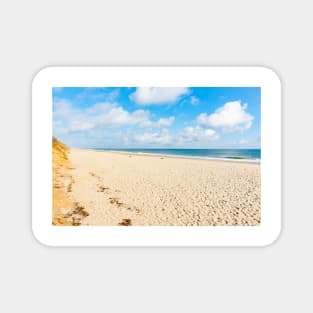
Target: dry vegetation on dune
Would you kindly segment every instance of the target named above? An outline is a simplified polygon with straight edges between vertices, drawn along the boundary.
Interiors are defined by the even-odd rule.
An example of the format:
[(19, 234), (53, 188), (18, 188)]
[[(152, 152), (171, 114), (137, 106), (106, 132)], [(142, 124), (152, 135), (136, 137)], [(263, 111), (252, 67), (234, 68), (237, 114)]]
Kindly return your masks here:
[(74, 181), (72, 176), (70, 172), (71, 168), (71, 164), (68, 157), (69, 148), (53, 136), (52, 143), (53, 171), (53, 216), (52, 225), (79, 226), (81, 223), (81, 219), (89, 215), (84, 208), (77, 203), (73, 201), (71, 194), (72, 190), (72, 185)]

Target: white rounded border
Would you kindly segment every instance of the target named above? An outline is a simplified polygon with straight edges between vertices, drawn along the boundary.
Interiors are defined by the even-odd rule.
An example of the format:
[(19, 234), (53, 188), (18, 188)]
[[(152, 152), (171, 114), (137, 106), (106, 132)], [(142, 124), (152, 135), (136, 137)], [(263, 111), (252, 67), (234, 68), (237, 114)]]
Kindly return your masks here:
[[(32, 227), (34, 236), (40, 243), (50, 246), (265, 246), (276, 240), (280, 233), (281, 227), (281, 83), (276, 73), (270, 69), (262, 67), (48, 67), (37, 73), (33, 80), (32, 89)], [(218, 227), (206, 226), (197, 227), (171, 226), (145, 227), (141, 226), (125, 227), (100, 226), (90, 227), (57, 227), (52, 225), (52, 150), (51, 146), (52, 130), (52, 87), (65, 87), (83, 87), (151, 87), (201, 87), (261, 87), (261, 226), (222, 226)]]

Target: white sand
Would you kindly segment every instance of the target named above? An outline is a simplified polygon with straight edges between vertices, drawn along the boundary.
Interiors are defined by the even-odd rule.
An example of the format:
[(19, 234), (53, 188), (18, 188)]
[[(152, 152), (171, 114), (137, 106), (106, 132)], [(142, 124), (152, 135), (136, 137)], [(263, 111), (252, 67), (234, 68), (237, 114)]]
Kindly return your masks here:
[(153, 225), (157, 226), (176, 225), (260, 225), (260, 165), (256, 164), (237, 162), (229, 162), (131, 154), (86, 150), (77, 150), (72, 149), (69, 156), (74, 168), (71, 172), (74, 182), (72, 186), (72, 197), (91, 214), (82, 221), (82, 225), (117, 225), (121, 223), (135, 225)]

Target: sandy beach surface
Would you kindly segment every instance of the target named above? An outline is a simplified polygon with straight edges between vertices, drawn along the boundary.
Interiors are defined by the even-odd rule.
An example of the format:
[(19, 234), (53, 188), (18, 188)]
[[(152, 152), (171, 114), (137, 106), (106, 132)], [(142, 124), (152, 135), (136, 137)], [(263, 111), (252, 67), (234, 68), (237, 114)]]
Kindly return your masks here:
[(79, 225), (141, 226), (193, 226), (248, 225), (252, 226), (260, 224), (260, 164), (179, 158), (156, 155), (146, 155), (101, 151), (71, 149), (68, 155), (71, 166), (69, 174), (72, 178), (68, 196), (76, 203), (76, 207), (87, 212), (81, 220)]

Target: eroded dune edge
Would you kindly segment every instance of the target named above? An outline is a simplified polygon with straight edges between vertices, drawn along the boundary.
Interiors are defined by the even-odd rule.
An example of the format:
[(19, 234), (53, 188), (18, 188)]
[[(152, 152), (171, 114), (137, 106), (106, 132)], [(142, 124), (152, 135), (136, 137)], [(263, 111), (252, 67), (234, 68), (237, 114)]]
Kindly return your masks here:
[(82, 219), (90, 214), (77, 202), (75, 200), (72, 194), (72, 186), (74, 182), (73, 176), (71, 174), (72, 166), (68, 156), (70, 149), (65, 145), (54, 137), (53, 136), (52, 141), (53, 176), (52, 187), (53, 200), (52, 201), (52, 224), (60, 226), (77, 226), (81, 224)]

